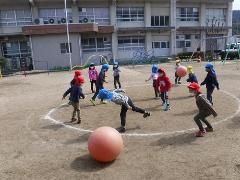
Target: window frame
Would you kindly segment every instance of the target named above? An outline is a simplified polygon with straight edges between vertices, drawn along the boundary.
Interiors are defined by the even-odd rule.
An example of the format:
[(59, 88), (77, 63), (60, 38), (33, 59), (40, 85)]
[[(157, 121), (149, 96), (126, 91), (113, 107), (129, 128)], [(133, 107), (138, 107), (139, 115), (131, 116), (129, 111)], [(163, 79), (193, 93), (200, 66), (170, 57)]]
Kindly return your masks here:
[[(69, 43), (60, 43), (60, 50), (61, 54), (68, 54), (72, 53), (72, 43), (71, 42)], [(70, 53), (69, 50), (69, 44), (70, 46)]]
[(177, 7), (176, 13), (177, 11), (176, 18), (176, 19), (181, 21), (184, 22), (199, 22), (200, 16), (200, 11), (198, 7)]
[(145, 37), (143, 36), (119, 36), (118, 39), (118, 50), (121, 51), (130, 51), (139, 49), (144, 48), (145, 48)]
[[(169, 16), (151, 16), (151, 26), (154, 27), (165, 27), (169, 26)], [(161, 23), (161, 18), (163, 21), (163, 23)]]
[(118, 22), (144, 22), (144, 15), (145, 17), (144, 7), (117, 7), (116, 10), (116, 17)]

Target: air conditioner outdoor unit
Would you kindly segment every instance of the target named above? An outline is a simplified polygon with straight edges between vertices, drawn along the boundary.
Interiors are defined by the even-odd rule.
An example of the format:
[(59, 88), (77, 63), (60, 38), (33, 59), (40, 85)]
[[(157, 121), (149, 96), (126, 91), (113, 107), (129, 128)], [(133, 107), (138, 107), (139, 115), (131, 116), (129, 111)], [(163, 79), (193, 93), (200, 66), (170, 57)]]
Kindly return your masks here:
[(48, 20), (49, 24), (54, 24), (55, 22), (55, 20), (51, 18), (51, 19)]

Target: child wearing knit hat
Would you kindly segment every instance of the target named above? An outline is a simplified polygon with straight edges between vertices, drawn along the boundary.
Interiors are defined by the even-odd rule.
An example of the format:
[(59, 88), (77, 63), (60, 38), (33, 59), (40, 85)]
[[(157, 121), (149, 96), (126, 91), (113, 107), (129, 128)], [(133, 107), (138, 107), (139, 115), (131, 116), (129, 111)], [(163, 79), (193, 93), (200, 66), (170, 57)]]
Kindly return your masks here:
[[(194, 82), (188, 85), (189, 91), (189, 92), (195, 94), (196, 104), (199, 110), (198, 114), (194, 117), (194, 121), (195, 121), (199, 129), (199, 131), (194, 135), (197, 137), (202, 137), (204, 136), (206, 132), (213, 132), (213, 128), (211, 124), (205, 118), (211, 115), (215, 116), (216, 118), (217, 114), (213, 108), (212, 104), (208, 101), (206, 97), (201, 93), (200, 89), (200, 85)], [(207, 126), (204, 130), (204, 128), (202, 124), (202, 121)]]

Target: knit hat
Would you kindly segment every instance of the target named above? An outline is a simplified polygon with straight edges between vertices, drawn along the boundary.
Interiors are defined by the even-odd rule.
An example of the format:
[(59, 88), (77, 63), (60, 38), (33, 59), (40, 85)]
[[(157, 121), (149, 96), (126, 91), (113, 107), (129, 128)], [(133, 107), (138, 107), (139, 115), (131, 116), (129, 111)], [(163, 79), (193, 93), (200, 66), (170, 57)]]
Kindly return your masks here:
[(98, 98), (101, 99), (107, 100), (111, 100), (113, 96), (113, 93), (110, 91), (106, 89), (101, 89), (98, 94)]
[(215, 72), (214, 67), (211, 63), (207, 63), (205, 66), (205, 68), (210, 70), (215, 76), (216, 74), (216, 70)]
[(76, 77), (75, 81), (75, 85), (80, 85), (84, 84), (85, 81), (83, 76), (80, 76)]
[(95, 66), (95, 64), (93, 63), (91, 63), (90, 66), (91, 67)]
[(75, 77), (77, 77), (83, 74), (81, 72), (80, 70), (76, 70), (74, 74), (75, 74)]
[(107, 64), (103, 64), (101, 70), (103, 70), (108, 71), (109, 67), (109, 65)]
[(189, 65), (188, 67), (187, 65), (187, 72), (190, 73), (195, 73), (193, 71), (193, 67)]
[(192, 84), (191, 82), (188, 86), (189, 89), (192, 89), (198, 92), (200, 92), (200, 88), (201, 88), (199, 84), (194, 82)]
[(152, 66), (152, 73), (157, 73), (158, 72), (158, 68), (156, 64), (155, 64), (153, 65)]

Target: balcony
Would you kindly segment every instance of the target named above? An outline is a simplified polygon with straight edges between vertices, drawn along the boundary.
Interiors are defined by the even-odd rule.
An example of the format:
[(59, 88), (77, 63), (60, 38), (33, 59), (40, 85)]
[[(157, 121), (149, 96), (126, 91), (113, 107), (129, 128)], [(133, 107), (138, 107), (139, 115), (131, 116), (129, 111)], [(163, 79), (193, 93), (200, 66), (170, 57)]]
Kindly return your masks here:
[[(22, 28), (22, 30), (24, 35), (37, 35), (54, 34), (60, 34), (68, 32), (65, 24), (52, 24), (50, 25), (40, 25), (26, 26)], [(88, 23), (86, 24), (69, 24), (69, 32), (72, 33), (84, 33), (88, 32), (103, 33), (113, 33), (114, 29), (114, 27), (112, 26), (100, 26), (94, 23)]]

